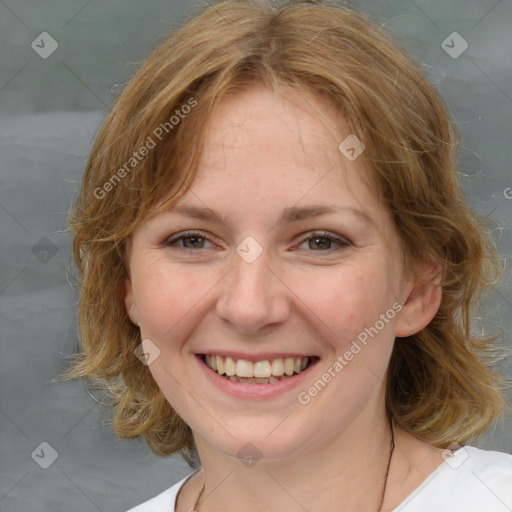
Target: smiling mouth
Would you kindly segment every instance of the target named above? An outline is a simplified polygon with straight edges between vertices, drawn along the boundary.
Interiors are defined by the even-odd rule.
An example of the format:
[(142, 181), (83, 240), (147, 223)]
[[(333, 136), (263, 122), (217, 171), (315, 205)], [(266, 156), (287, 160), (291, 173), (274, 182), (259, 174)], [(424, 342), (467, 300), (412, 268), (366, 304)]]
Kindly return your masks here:
[(314, 356), (306, 357), (296, 357), (278, 358), (253, 362), (251, 361), (212, 354), (202, 354), (200, 359), (213, 371), (223, 377), (235, 382), (244, 383), (271, 384), (295, 377), (308, 368), (318, 357)]

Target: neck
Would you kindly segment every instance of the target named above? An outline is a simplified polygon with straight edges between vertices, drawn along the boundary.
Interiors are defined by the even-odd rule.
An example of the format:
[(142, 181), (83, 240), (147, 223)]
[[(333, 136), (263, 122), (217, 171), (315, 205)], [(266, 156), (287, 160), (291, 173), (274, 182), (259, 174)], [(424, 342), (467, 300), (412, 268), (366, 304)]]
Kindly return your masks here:
[(261, 512), (289, 510), (334, 510), (342, 512), (370, 511), (379, 512), (390, 456), (390, 428), (386, 417), (383, 412), (374, 422), (366, 422), (364, 426), (358, 420), (347, 426), (342, 433), (315, 444), (314, 449), (297, 451), (285, 460), (270, 460), (263, 458), (250, 467), (212, 448), (204, 439), (196, 434), (196, 442), (203, 469), (204, 490), (199, 506), (199, 512), (218, 510), (227, 512), (238, 511), (243, 504), (244, 512)]

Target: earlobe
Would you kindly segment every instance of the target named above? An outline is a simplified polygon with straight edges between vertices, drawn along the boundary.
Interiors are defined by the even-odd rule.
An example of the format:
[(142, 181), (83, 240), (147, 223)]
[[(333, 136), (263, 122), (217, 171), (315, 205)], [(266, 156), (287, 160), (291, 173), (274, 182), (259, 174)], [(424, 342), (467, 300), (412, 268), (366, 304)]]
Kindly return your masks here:
[(128, 276), (125, 281), (125, 294), (124, 301), (126, 310), (130, 319), (135, 325), (140, 326), (140, 322), (138, 313), (137, 309), (135, 305), (135, 301), (130, 279)]
[(413, 286), (408, 295), (396, 323), (395, 332), (395, 337), (405, 337), (410, 336), (418, 332), (429, 324), (436, 314), (440, 306), (442, 298), (441, 276), (443, 267), (430, 261), (422, 263), (416, 274), (416, 279)]
[(140, 322), (137, 309), (136, 310), (135, 305), (132, 305), (129, 311), (129, 316), (133, 323), (140, 327)]

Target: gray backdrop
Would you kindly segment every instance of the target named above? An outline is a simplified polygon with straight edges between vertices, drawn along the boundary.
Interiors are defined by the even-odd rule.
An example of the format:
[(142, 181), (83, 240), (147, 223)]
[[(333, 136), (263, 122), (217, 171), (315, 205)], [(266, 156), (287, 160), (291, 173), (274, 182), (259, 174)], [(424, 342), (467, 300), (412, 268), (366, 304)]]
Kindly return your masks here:
[[(1, 266), (0, 277), (1, 336), (0, 425), (0, 512), (73, 510), (77, 512), (122, 511), (158, 493), (191, 472), (179, 455), (165, 459), (153, 456), (142, 441), (120, 441), (113, 436), (105, 422), (105, 412), (88, 393), (83, 382), (52, 383), (66, 363), (62, 356), (76, 351), (74, 295), (64, 272), (70, 261), (71, 238), (65, 231), (65, 216), (80, 179), (92, 141), (116, 93), (159, 40), (176, 25), (197, 1), (169, 0), (0, 0), (0, 177)], [(512, 159), (511, 0), (364, 0), (356, 5), (378, 21), (385, 21), (411, 55), (432, 67), (427, 76), (436, 83), (465, 135), (460, 160), (467, 200), (477, 211), (497, 217), (502, 227), (496, 233), (499, 250), (504, 257), (512, 253), (512, 174), (509, 166)], [(504, 280), (487, 300), (491, 307), (488, 318), (492, 333), (501, 330), (504, 343), (509, 346), (512, 310), (511, 273), (508, 269)], [(508, 414), (475, 445), (512, 453), (512, 417)], [(512, 376), (511, 358), (500, 365), (507, 378)]]

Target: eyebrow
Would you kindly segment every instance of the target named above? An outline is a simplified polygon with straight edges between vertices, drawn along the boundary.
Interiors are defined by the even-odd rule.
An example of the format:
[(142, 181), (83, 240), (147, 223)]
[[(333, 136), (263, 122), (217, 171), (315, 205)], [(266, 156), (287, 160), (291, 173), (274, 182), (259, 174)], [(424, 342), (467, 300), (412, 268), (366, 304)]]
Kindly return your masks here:
[[(277, 224), (290, 223), (297, 222), (329, 214), (337, 214), (345, 212), (352, 214), (367, 224), (377, 227), (371, 217), (365, 212), (356, 208), (350, 207), (342, 207), (335, 205), (312, 205), (305, 207), (298, 207), (294, 206), (283, 209), (278, 219)], [(167, 213), (185, 215), (199, 220), (212, 221), (224, 224), (230, 228), (230, 223), (228, 218), (208, 207), (201, 207), (183, 204), (179, 204), (165, 211)]]

